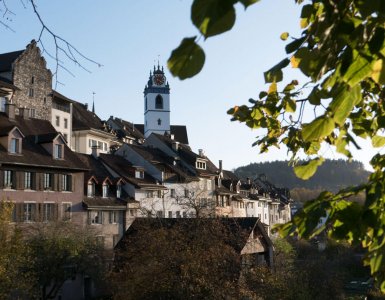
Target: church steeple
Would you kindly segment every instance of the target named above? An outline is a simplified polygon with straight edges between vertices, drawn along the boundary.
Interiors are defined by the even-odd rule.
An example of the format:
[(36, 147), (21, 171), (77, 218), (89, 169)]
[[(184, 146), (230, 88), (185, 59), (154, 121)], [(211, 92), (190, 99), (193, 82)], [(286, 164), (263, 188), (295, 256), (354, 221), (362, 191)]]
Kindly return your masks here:
[(144, 133), (145, 137), (149, 136), (153, 132), (163, 134), (166, 132), (170, 133), (170, 88), (165, 76), (163, 66), (161, 68), (158, 61), (158, 66), (154, 66), (153, 72), (150, 71), (150, 76), (144, 91)]

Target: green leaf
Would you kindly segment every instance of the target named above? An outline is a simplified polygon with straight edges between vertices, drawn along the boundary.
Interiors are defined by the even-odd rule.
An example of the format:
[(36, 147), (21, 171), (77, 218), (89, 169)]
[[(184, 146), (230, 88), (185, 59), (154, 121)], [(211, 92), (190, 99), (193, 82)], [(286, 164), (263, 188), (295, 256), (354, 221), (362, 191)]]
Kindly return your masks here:
[(287, 97), (286, 96), (283, 102), (284, 108), (286, 112), (293, 113), (296, 111), (296, 102), (294, 100)]
[(320, 116), (314, 120), (310, 123), (304, 125), (302, 131), (302, 136), (305, 141), (309, 141), (318, 140), (326, 136), (327, 136), (334, 130), (335, 126), (334, 120), (326, 116)]
[(290, 62), (289, 59), (286, 58), (269, 70), (265, 72), (264, 71), (265, 82), (268, 83), (277, 82), (282, 81), (283, 77), (282, 69), (286, 67)]
[(385, 137), (376, 135), (372, 139), (372, 146), (376, 148), (381, 147), (383, 147), (385, 144)]
[(341, 88), (336, 89), (336, 95), (333, 100), (329, 105), (329, 109), (334, 113), (333, 116), (334, 121), (340, 125), (343, 125), (346, 119), (352, 111), (355, 105), (361, 101), (362, 94), (361, 96), (361, 88), (359, 84), (358, 84), (350, 89), (345, 86), (339, 87)]
[(380, 84), (385, 84), (385, 72), (384, 61), (383, 59), (379, 59), (373, 63), (372, 70), (371, 78), (377, 83)]
[(297, 177), (302, 178), (300, 179), (306, 180), (313, 176), (315, 173), (318, 167), (319, 166), (324, 162), (324, 158), (320, 157), (322, 158), (317, 158), (309, 161), (301, 165), (298, 165), (294, 167), (294, 171)]
[(353, 51), (353, 59), (347, 70), (343, 76), (343, 80), (351, 86), (354, 86), (371, 75), (372, 71), (372, 62), (367, 59), (361, 55), (356, 51)]
[(245, 7), (245, 9), (249, 6), (256, 3), (260, 1), (261, 0), (239, 0)]
[(280, 35), (281, 40), (285, 41), (289, 36), (289, 33), (287, 32), (285, 32)]
[(296, 51), (299, 47), (301, 47), (304, 42), (305, 42), (306, 38), (307, 37), (301, 37), (303, 38), (296, 39), (290, 43), (286, 45), (285, 50), (287, 54), (289, 54)]
[(177, 48), (173, 50), (169, 59), (167, 63), (169, 69), (173, 76), (179, 77), (181, 80), (192, 77), (199, 73), (203, 67), (205, 60), (205, 55), (203, 49), (199, 45), (195, 43), (195, 37), (191, 38), (185, 38)]
[(195, 0), (192, 5), (191, 12), (191, 18), (193, 23), (206, 38), (212, 36), (220, 34), (229, 30), (233, 27), (236, 17), (234, 6), (236, 0)]

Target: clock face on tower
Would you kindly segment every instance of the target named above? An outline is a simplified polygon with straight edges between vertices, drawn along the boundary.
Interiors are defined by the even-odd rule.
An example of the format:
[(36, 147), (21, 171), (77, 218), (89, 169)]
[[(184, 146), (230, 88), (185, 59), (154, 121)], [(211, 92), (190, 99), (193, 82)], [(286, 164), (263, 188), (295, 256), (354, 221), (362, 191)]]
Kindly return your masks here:
[(164, 75), (159, 74), (155, 74), (157, 75), (154, 75), (154, 81), (155, 85), (160, 85), (164, 84), (165, 80), (165, 79)]

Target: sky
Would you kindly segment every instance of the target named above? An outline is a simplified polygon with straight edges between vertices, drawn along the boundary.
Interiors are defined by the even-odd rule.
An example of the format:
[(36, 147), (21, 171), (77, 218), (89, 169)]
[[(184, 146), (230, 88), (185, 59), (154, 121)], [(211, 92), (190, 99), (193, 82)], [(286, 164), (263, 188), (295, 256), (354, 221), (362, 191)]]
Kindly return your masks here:
[[(91, 105), (94, 97), (96, 114), (105, 121), (112, 115), (134, 123), (144, 123), (144, 102), (143, 91), (151, 69), (159, 63), (165, 67), (166, 76), (171, 89), (171, 125), (187, 125), (190, 145), (193, 151), (204, 150), (206, 155), (218, 166), (218, 160), (223, 160), (223, 167), (228, 170), (254, 162), (288, 159), (286, 149), (273, 149), (266, 154), (259, 154), (257, 148), (251, 146), (261, 131), (253, 130), (238, 122), (231, 122), (227, 110), (236, 105), (247, 104), (249, 98), (257, 98), (260, 91), (267, 89), (262, 74), (285, 57), (284, 43), (280, 38), (282, 32), (289, 32), (291, 36), (299, 36), (300, 31), (299, 24), (300, 7), (292, 1), (272, 0), (263, 0), (245, 10), (242, 5), (237, 5), (237, 19), (232, 31), (205, 40), (201, 37), (199, 43), (206, 53), (206, 60), (203, 70), (193, 78), (182, 81), (168, 73), (166, 65), (172, 50), (178, 46), (184, 37), (201, 36), (190, 19), (191, 0), (117, 0), (111, 1), (81, 0), (35, 0), (38, 11), (48, 28), (72, 44), (85, 56), (99, 63), (101, 67), (80, 59), (81, 65), (91, 72), (86, 71), (62, 57), (63, 64), (73, 75), (63, 69), (59, 70), (58, 77), (60, 83), (54, 88), (69, 98)], [(0, 54), (23, 49), (33, 39), (38, 39), (41, 29), (41, 25), (27, 0), (8, 0), (7, 5), (14, 14), (7, 14), (8, 20), (3, 19), (13, 30), (0, 26), (1, 39)], [(363, 142), (364, 150), (355, 153), (355, 159), (363, 161), (366, 167), (374, 151)], [(53, 53), (53, 40), (45, 31), (42, 40), (49, 53)], [(322, 151), (327, 158), (340, 158), (331, 149), (327, 148)], [(55, 70), (55, 61), (45, 52), (48, 68)], [(296, 72), (289, 72), (286, 78), (304, 80)], [(4, 7), (0, 2), (0, 15), (4, 14)]]

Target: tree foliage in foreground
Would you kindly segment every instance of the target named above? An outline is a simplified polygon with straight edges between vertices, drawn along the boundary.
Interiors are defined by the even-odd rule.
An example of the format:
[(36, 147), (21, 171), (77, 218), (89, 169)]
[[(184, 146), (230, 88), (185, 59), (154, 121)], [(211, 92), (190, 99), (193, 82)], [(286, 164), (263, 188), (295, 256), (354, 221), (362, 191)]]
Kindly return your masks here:
[[(321, 144), (329, 145), (348, 158), (352, 158), (351, 147), (359, 148), (357, 137), (370, 140), (373, 147), (383, 147), (385, 143), (384, 131), (385, 127), (385, 2), (381, 0), (295, 0), (302, 8), (300, 19), (301, 35), (293, 38), (286, 31), (280, 38), (288, 41), (285, 48), (287, 54), (281, 61), (264, 73), (268, 89), (259, 93), (258, 99), (249, 99), (250, 105), (236, 106), (228, 111), (234, 120), (244, 123), (250, 128), (263, 129), (265, 133), (254, 142), (261, 152), (266, 152), (271, 147), (287, 146), (292, 163), (297, 163), (300, 154), (308, 155), (308, 162), (294, 166), (295, 174), (304, 179), (310, 178), (324, 161), (320, 152)], [(364, 184), (340, 191), (335, 194), (327, 192), (321, 193), (317, 199), (307, 203), (301, 214), (279, 229), (282, 235), (295, 234), (308, 238), (328, 229), (329, 236), (338, 240), (345, 239), (352, 244), (359, 244), (366, 249), (365, 264), (370, 266), (372, 273), (379, 283), (382, 291), (385, 292), (385, 154), (376, 154), (371, 161), (374, 172)], [(192, 5), (191, 17), (194, 24), (205, 38), (230, 30), (235, 22), (235, 4), (240, 3), (247, 8), (258, 0), (195, 0)], [(200, 71), (204, 63), (204, 52), (193, 37), (173, 51), (168, 63), (171, 72), (182, 79), (193, 76)], [(276, 83), (283, 81), (283, 70), (288, 67), (299, 69), (309, 82), (300, 85), (297, 80), (291, 79), (281, 85)], [(362, 192), (367, 195), (364, 205), (346, 201), (346, 197)], [(317, 228), (319, 217), (328, 217), (325, 226)], [(314, 111), (314, 117), (310, 120), (304, 119), (304, 113), (310, 110)]]

